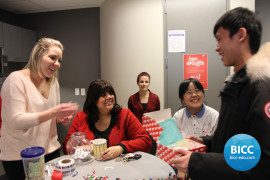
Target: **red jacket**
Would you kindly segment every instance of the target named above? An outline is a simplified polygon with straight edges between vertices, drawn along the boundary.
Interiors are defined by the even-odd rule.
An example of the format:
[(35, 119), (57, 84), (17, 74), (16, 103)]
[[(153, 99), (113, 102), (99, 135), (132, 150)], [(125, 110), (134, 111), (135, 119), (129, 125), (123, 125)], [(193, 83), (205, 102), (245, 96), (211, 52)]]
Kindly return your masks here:
[(136, 93), (131, 96), (130, 97), (128, 101), (128, 107), (133, 113), (140, 121), (141, 123), (143, 114), (149, 112), (156, 111), (160, 110), (160, 103), (159, 99), (157, 95), (153, 93), (149, 90), (149, 96), (147, 104), (147, 107), (145, 111), (144, 111), (140, 101), (139, 94), (139, 92)]
[[(148, 152), (151, 148), (151, 140), (149, 136), (136, 117), (132, 114), (130, 110), (123, 108), (119, 113), (118, 118), (108, 137), (108, 146), (114, 146), (120, 144), (120, 143), (126, 147), (127, 153), (138, 151)], [(72, 133), (77, 132), (85, 132), (87, 139), (92, 140), (94, 139), (94, 133), (89, 129), (88, 124), (86, 120), (87, 115), (83, 112), (79, 112), (74, 119), (69, 129), (64, 142), (63, 145), (64, 152), (66, 153), (66, 145)]]

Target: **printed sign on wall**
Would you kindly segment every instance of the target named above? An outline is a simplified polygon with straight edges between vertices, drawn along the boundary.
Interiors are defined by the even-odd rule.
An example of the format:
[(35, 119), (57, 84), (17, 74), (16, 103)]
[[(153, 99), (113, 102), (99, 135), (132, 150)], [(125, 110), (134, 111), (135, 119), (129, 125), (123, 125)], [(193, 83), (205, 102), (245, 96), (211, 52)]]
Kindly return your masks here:
[(185, 30), (169, 30), (168, 33), (168, 52), (185, 52)]
[(193, 78), (194, 78), (198, 79), (201, 83), (203, 85), (204, 89), (208, 89), (208, 58), (207, 54), (184, 54), (184, 67), (184, 79)]

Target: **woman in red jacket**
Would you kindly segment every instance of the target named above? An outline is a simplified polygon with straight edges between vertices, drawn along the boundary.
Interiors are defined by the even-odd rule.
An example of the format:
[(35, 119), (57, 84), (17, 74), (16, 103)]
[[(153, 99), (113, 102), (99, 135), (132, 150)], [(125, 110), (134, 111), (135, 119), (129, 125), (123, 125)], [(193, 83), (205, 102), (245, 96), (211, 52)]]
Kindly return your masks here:
[(149, 89), (150, 81), (150, 75), (146, 72), (141, 72), (137, 77), (137, 84), (139, 88), (139, 91), (131, 96), (129, 98), (128, 103), (128, 107), (140, 121), (141, 123), (143, 114), (149, 112), (156, 111), (160, 110), (160, 103), (159, 98), (156, 94), (152, 93)]
[(83, 111), (78, 113), (74, 119), (70, 127), (67, 135), (64, 142), (64, 152), (66, 152), (66, 143), (70, 138), (72, 133), (77, 132), (85, 132), (87, 139), (92, 140), (98, 138), (103, 138), (107, 140), (108, 149), (104, 151), (101, 155), (100, 160), (106, 160), (115, 158), (122, 154), (138, 151), (142, 151), (147, 152), (151, 149), (151, 140), (149, 136), (137, 118), (133, 114), (130, 110), (122, 108), (116, 103), (116, 95), (114, 90), (112, 86), (107, 82), (103, 80), (94, 80), (90, 85), (88, 89), (87, 94), (86, 100), (84, 104)]
[[(156, 94), (152, 93), (149, 89), (150, 81), (150, 75), (146, 72), (141, 72), (137, 77), (137, 84), (139, 88), (139, 91), (131, 96), (130, 97), (128, 101), (128, 107), (140, 121), (141, 123), (142, 121), (142, 117), (144, 113), (161, 110), (160, 109), (160, 103), (159, 98)], [(150, 136), (152, 143), (152, 148), (150, 152), (150, 154), (156, 155), (157, 145), (154, 139)]]

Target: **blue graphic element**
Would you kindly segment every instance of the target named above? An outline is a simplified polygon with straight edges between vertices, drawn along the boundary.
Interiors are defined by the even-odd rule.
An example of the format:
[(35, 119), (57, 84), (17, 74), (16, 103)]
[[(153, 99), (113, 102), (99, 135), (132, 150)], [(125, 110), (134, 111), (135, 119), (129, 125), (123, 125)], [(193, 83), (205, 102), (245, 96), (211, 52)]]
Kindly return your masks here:
[(229, 139), (225, 145), (224, 150), (224, 157), (228, 165), (232, 168), (239, 171), (246, 171), (256, 166), (260, 158), (261, 154), (261, 149), (259, 144), (256, 139), (249, 135), (245, 134), (237, 134)]
[(163, 129), (163, 130), (159, 138), (159, 143), (165, 146), (168, 146), (178, 141), (183, 139), (183, 137), (178, 128), (174, 120), (175, 119), (170, 118), (163, 121), (160, 121), (159, 124)]

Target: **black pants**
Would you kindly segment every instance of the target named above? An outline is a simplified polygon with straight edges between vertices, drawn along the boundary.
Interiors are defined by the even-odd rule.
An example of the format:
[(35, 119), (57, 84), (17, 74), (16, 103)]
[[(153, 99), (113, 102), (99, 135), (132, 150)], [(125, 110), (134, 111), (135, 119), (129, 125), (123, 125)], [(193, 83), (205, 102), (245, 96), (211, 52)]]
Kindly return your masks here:
[[(2, 161), (3, 166), (6, 175), (9, 180), (24, 180), (25, 178), (24, 170), (23, 165), (22, 159), (17, 161)], [(61, 151), (57, 150), (52, 153), (45, 155), (45, 162), (47, 162), (58, 157), (60, 157), (60, 152)]]
[(156, 155), (157, 147), (157, 143), (156, 142), (150, 134), (148, 133), (149, 136), (151, 140), (151, 143), (152, 147), (149, 153), (153, 155)]

